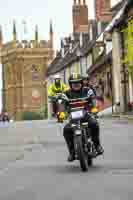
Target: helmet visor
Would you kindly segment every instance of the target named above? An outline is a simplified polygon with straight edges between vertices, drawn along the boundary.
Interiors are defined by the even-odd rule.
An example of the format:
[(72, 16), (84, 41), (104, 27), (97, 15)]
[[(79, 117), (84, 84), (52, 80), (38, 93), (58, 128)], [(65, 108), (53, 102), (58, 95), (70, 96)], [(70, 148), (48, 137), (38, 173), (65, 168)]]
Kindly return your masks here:
[(62, 81), (58, 78), (59, 79), (55, 79), (55, 85), (59, 86), (61, 82)]
[(82, 84), (80, 82), (76, 82), (71, 84), (71, 88), (76, 91), (78, 91), (82, 88)]

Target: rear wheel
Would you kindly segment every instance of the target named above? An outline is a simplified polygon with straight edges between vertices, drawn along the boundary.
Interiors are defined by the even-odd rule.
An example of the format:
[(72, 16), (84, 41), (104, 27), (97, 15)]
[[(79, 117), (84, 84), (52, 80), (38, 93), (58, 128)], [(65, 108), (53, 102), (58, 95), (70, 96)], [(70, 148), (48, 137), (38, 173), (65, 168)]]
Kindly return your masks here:
[(62, 123), (65, 121), (61, 120), (58, 122)]
[(86, 153), (84, 152), (82, 140), (82, 136), (76, 136), (75, 138), (75, 142), (77, 146), (77, 150), (78, 158), (80, 162), (80, 164), (82, 171), (86, 172), (87, 170), (88, 172), (88, 161)]

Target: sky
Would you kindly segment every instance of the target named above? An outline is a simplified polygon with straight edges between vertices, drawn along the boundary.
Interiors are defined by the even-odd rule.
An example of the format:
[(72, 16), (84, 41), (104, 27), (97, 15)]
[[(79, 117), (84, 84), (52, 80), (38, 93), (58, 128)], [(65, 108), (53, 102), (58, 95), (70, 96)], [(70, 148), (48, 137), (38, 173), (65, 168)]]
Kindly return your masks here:
[[(13, 20), (15, 20), (17, 29), (18, 37), (19, 40), (26, 39), (30, 40), (30, 39), (34, 38), (34, 35), (35, 25), (38, 24), (39, 32), (39, 38), (41, 39), (48, 40), (49, 36), (49, 24), (51, 19), (53, 23), (54, 37), (54, 47), (55, 49), (59, 49), (60, 45), (60, 39), (67, 35), (72, 33), (72, 10), (73, 0), (36, 0), (38, 1), (32, 0), (2, 0), (0, 3), (0, 24), (2, 27), (4, 42), (10, 41), (12, 38), (12, 28)], [(86, 0), (89, 10), (89, 18), (94, 18), (94, 9), (93, 2), (95, 0)], [(1, 65), (0, 68), (0, 111), (1, 109), (1, 92), (2, 84), (1, 69)], [(26, 34), (24, 34), (24, 22), (26, 22)], [(113, 5), (119, 0), (112, 0), (112, 5)]]
[[(3, 0), (2, 2), (1, 0), (0, 11), (0, 25), (1, 23), (3, 29), (4, 41), (9, 41), (12, 37), (12, 28), (13, 20), (17, 21), (16, 22), (17, 29), (18, 35), (18, 40), (25, 39), (25, 38), (29, 40), (34, 37), (34, 33), (35, 25), (38, 24), (39, 30), (39, 35), (40, 39), (46, 39), (47, 41), (49, 34), (49, 23), (51, 19), (53, 23), (53, 24), (55, 44), (55, 49), (59, 48), (60, 40), (63, 37), (67, 35), (72, 32), (72, 8), (73, 0), (39, 0), (35, 1), (31, 0), (25, 0), (21, 1), (15, 0)], [(93, 0), (86, 0), (87, 3), (89, 8), (89, 18), (94, 18)], [(26, 34), (24, 34), (24, 26), (23, 22), (25, 21), (26, 23)], [(119, 0), (112, 0), (112, 4)]]

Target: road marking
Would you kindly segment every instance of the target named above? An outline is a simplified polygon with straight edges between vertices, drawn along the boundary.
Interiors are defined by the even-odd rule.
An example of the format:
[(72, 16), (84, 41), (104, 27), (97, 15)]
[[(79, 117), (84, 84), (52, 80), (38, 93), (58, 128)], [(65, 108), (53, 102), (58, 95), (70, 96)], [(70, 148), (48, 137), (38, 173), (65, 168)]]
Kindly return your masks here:
[(113, 175), (130, 175), (131, 176), (132, 175), (133, 177), (133, 168), (131, 169), (124, 168), (122, 169), (114, 169), (109, 171), (109, 173), (111, 173)]

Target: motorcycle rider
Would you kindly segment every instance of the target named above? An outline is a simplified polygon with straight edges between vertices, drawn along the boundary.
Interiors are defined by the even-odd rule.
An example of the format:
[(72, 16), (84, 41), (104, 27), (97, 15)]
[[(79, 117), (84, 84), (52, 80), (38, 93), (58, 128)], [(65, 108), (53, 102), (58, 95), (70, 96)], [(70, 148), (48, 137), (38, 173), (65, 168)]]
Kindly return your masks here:
[(97, 106), (97, 96), (96, 89), (92, 86), (94, 85), (90, 84), (90, 80), (88, 75), (86, 74), (87, 75), (83, 75), (83, 86), (85, 90), (89, 90), (87, 91), (91, 93), (91, 91), (94, 95), (93, 96), (93, 103), (95, 106), (96, 108)]
[[(87, 97), (88, 93), (87, 90), (84, 89), (83, 84), (83, 80), (82, 76), (79, 75), (81, 74), (72, 74), (69, 79), (69, 84), (70, 88), (65, 94), (69, 100), (70, 99), (83, 98)], [(92, 135), (92, 139), (94, 143), (97, 154), (98, 155), (103, 154), (103, 150), (104, 151), (100, 143), (100, 133), (99, 126), (98, 122), (94, 119), (90, 117), (85, 120), (88, 121), (88, 124), (91, 129)], [(68, 161), (70, 162), (74, 160), (75, 159), (74, 152), (73, 135), (73, 131), (69, 123), (64, 127), (63, 131), (63, 135), (65, 139), (69, 152)], [(91, 91), (89, 94), (90, 100), (88, 101), (91, 101), (91, 98), (94, 94), (91, 89)], [(88, 102), (88, 103), (89, 104), (91, 102)]]
[(55, 97), (58, 93), (62, 93), (68, 90), (67, 84), (66, 86), (61, 80), (61, 78), (59, 74), (58, 74), (54, 76), (54, 83), (49, 86), (48, 91), (48, 96), (52, 99), (53, 109), (53, 115), (56, 115), (57, 111), (57, 108), (56, 103), (53, 99), (53, 97)]
[(96, 89), (91, 85), (93, 84), (90, 84), (89, 76), (86, 74), (87, 75), (83, 75), (83, 87), (85, 88), (92, 89), (94, 94), (95, 94), (96, 97)]

